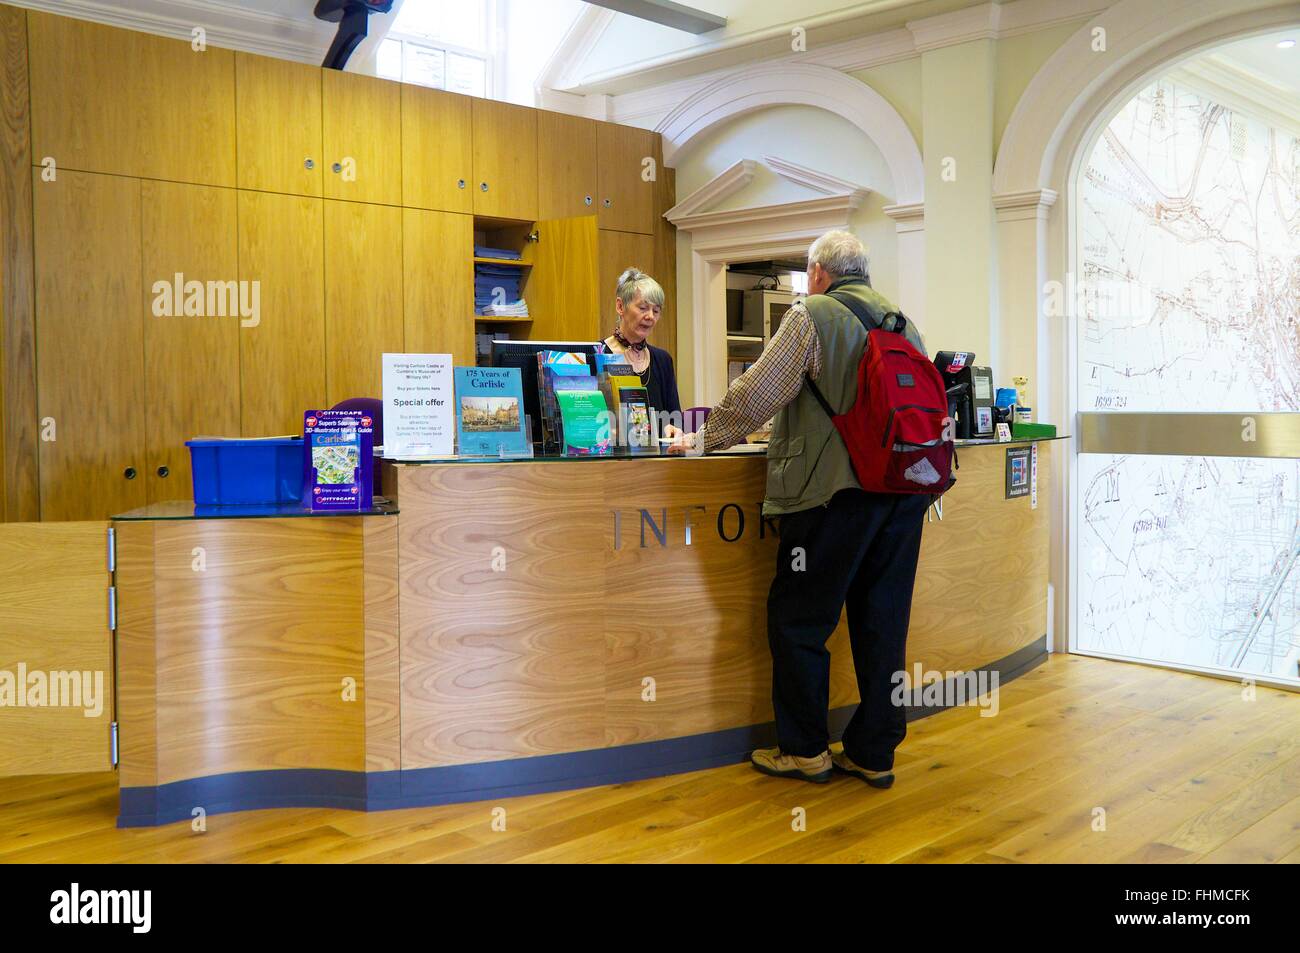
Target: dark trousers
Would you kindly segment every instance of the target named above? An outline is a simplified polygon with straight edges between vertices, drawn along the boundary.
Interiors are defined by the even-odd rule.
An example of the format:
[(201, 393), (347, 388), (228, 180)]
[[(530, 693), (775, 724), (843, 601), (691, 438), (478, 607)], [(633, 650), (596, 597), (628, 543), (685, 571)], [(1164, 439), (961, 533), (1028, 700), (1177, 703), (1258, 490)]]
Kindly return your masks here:
[(826, 643), (836, 627), (845, 605), (860, 702), (842, 737), (846, 754), (860, 767), (881, 771), (893, 768), (894, 750), (906, 735), (906, 709), (892, 703), (895, 673), (904, 670), (906, 637), (925, 512), (931, 496), (876, 494), (849, 488), (836, 493), (827, 504), (780, 517), (777, 568), (768, 599), (768, 638), (773, 661), (773, 699), (779, 746), (784, 753), (810, 758), (827, 750), (830, 658)]

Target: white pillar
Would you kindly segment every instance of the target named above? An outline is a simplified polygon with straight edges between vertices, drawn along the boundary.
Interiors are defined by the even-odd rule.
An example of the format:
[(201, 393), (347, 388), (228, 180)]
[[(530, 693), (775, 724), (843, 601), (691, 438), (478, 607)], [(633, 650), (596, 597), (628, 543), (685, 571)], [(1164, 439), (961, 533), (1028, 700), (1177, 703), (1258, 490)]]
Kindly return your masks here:
[(924, 203), (911, 203), (885, 206), (882, 211), (895, 222), (897, 237), (897, 253), (899, 300), (895, 303), (917, 326), (925, 335), (926, 281), (925, 235), (924, 226)]

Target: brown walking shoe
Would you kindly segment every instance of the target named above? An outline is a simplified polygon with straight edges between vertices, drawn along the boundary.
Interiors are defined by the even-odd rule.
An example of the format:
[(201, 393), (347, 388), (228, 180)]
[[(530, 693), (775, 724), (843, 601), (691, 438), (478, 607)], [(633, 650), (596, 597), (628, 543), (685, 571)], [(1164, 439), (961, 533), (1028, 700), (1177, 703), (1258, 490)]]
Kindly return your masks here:
[(832, 775), (832, 761), (830, 751), (825, 751), (816, 757), (806, 758), (782, 753), (778, 747), (754, 750), (751, 755), (751, 762), (758, 771), (772, 776), (798, 779), (818, 783), (827, 783)]
[(861, 767), (851, 760), (843, 751), (832, 754), (832, 758), (835, 769), (859, 778), (870, 786), (883, 789), (891, 787), (894, 782), (894, 771), (874, 771)]

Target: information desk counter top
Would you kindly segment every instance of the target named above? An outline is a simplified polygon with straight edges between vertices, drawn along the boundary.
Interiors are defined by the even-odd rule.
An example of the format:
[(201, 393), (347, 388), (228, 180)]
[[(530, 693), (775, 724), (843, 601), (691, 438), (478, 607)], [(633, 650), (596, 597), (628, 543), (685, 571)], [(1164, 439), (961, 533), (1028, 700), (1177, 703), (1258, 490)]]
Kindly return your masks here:
[[(395, 501), (389, 517), (211, 519), (159, 510), (115, 522), (121, 825), (190, 821), (197, 806), (209, 813), (266, 807), (329, 806), (370, 810), (473, 800), (610, 783), (742, 761), (754, 746), (774, 743), (765, 604), (780, 521), (761, 517), (766, 459), (744, 451), (728, 455), (623, 461), (616, 465), (554, 466), (550, 460), (387, 466), (385, 495)], [(1051, 471), (1059, 463), (1051, 442), (1041, 442), (1034, 456), (1035, 495), (1007, 496), (1007, 454), (985, 446), (961, 453), (957, 483), (925, 523), (906, 662), (950, 685), (965, 672), (1011, 678), (1045, 658)], [(831, 638), (831, 731), (840, 731), (858, 699), (843, 621)]]

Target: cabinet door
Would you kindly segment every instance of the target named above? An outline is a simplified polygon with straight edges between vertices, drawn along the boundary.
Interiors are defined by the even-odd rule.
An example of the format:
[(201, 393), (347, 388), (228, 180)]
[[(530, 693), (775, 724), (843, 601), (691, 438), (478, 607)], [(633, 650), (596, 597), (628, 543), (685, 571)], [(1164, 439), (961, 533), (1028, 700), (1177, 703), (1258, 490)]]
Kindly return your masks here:
[(601, 289), (597, 288), (599, 255), (598, 236), (594, 215), (539, 221), (535, 224), (538, 241), (528, 243), (523, 250), (524, 259), (532, 264), (525, 293), (533, 319), (528, 337), (537, 340), (578, 341), (597, 341), (609, 333), (609, 327), (601, 331)]
[(597, 165), (596, 122), (587, 118), (540, 110), (537, 115), (539, 151), (538, 162), (539, 217), (548, 220), (596, 214), (597, 205)]
[(323, 144), (326, 163), (324, 174), (326, 198), (400, 205), (402, 198), (401, 96), (400, 84), (372, 77), (333, 70), (322, 70)]
[(324, 297), (323, 212), (321, 199), (243, 191), (239, 193), (239, 248), (240, 280), (253, 282), (259, 307), (253, 323), (240, 329), (241, 380), (241, 424), (243, 437), (301, 434), (304, 411), (326, 405), (324, 349)]
[(51, 157), (60, 168), (227, 186), (235, 184), (234, 54), (212, 47), (197, 53), (188, 42), (32, 11), (28, 14), (33, 155), (38, 162)]
[[(526, 107), (476, 98), (472, 104), (474, 187), (474, 213), (481, 216), (531, 221), (537, 219), (538, 201), (537, 174), (538, 166), (537, 111)], [(548, 142), (548, 148), (561, 148), (562, 144)]]
[(474, 206), (472, 111), (470, 97), (409, 84), (401, 84), (403, 206), (472, 214)]
[[(626, 268), (635, 267), (649, 274), (654, 263), (654, 241), (652, 236), (602, 229), (599, 236), (600, 262), (598, 285), (598, 296), (601, 325), (600, 338), (608, 336), (613, 329), (616, 319), (615, 299), (618, 278)], [(650, 342), (659, 345), (653, 332), (650, 337)]]
[(240, 52), (236, 54), (238, 184), (240, 188), (314, 196), (322, 195), (322, 101), (321, 70), (315, 67)]
[(39, 452), (42, 520), (102, 519), (145, 504), (144, 413), (141, 265), (140, 181), (133, 179), (62, 170), (54, 182), (42, 182), (39, 168), (33, 168), (35, 238), (36, 364), (40, 433)]
[(455, 364), (471, 366), (475, 363), (473, 309), (473, 269), (472, 265), (473, 219), (467, 215), (405, 208), (403, 212), (403, 248), (404, 328), (405, 351), (416, 353), (452, 353)]
[(331, 406), (349, 397), (382, 397), (382, 353), (404, 351), (402, 284), (402, 210), (398, 207), (326, 200), (325, 205), (325, 319), (327, 403)]
[(601, 121), (597, 131), (597, 148), (600, 170), (598, 220), (600, 228), (649, 234), (653, 231), (655, 180), (647, 177), (654, 173), (656, 179), (661, 166), (659, 136), (651, 131)]
[[(81, 522), (0, 524), (0, 671), (15, 672), (21, 662), (29, 672), (73, 672), (72, 680), (58, 681), (61, 703), (19, 707), (11, 704), (0, 706), (0, 776), (111, 771), (112, 725), (114, 718), (114, 670), (107, 614), (106, 522)], [(65, 699), (62, 691), (70, 689), (73, 697)]]
[(144, 342), (146, 447), (142, 477), (147, 487), (149, 502), (189, 498), (192, 490), (190, 456), (184, 442), (198, 435), (238, 436), (240, 432), (239, 339), (242, 305), (252, 305), (248, 291), (239, 287), (235, 190), (147, 180), (141, 184)]

